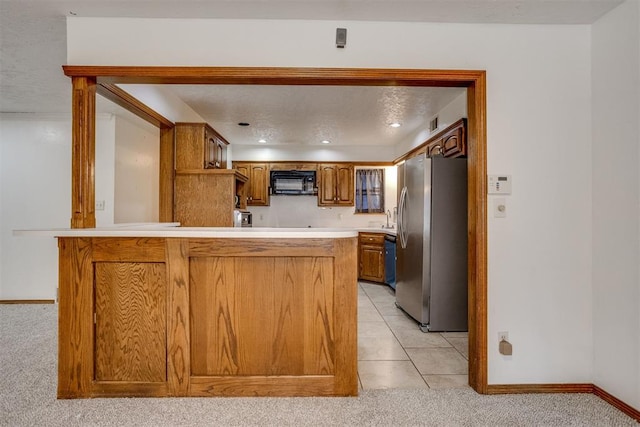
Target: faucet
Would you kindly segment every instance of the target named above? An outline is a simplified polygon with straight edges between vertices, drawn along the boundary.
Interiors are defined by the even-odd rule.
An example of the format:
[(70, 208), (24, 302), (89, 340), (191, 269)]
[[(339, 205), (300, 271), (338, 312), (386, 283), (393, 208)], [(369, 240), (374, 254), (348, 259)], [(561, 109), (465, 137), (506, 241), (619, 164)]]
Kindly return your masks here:
[(383, 228), (389, 229), (393, 228), (393, 225), (391, 225), (390, 226), (389, 221), (391, 217), (391, 213), (388, 209), (385, 215), (386, 215), (386, 227)]

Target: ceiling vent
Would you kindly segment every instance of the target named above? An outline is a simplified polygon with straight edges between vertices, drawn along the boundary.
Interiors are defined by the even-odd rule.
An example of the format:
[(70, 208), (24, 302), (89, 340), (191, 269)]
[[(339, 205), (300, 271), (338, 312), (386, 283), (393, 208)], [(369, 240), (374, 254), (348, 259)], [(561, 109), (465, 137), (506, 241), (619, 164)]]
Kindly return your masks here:
[(438, 128), (438, 118), (437, 116), (431, 120), (429, 125), (429, 129), (431, 133), (432, 132)]

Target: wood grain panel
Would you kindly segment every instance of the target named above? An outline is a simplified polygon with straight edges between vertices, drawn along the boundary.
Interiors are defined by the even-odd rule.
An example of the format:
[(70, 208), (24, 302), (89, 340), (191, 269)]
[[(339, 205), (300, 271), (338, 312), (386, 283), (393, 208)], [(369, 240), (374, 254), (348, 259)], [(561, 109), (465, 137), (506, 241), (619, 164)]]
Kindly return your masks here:
[(334, 272), (335, 282), (334, 286), (335, 346), (336, 350), (335, 363), (336, 380), (333, 391), (337, 395), (348, 395), (353, 396), (358, 395), (357, 360), (357, 237), (349, 239), (337, 239), (333, 242), (335, 246), (334, 253), (335, 257)]
[(191, 257), (222, 256), (251, 256), (256, 257), (299, 256), (307, 256), (312, 257), (329, 256), (333, 256), (333, 239), (324, 239), (320, 238), (306, 239), (280, 239), (276, 238), (266, 239), (242, 239), (189, 239), (189, 252)]
[(190, 263), (190, 290), (191, 334), (190, 338), (191, 346), (191, 375), (204, 375), (215, 372), (221, 375), (236, 375), (239, 371), (238, 348), (238, 332), (236, 328), (236, 299), (234, 279), (233, 259), (211, 258), (195, 258)]
[(189, 272), (188, 239), (166, 239), (167, 257), (168, 290), (167, 303), (167, 362), (168, 396), (186, 396), (189, 389), (190, 369), (190, 347), (189, 342), (190, 338), (189, 317)]
[(330, 374), (334, 372), (333, 313), (333, 271), (331, 258), (289, 257), (270, 258), (212, 257), (208, 258), (192, 258), (190, 266), (191, 315), (192, 344), (191, 348), (192, 376), (209, 375), (313, 375)]
[(335, 340), (334, 331), (336, 321), (334, 307), (334, 271), (333, 258), (308, 258), (303, 260), (296, 259), (300, 264), (302, 277), (298, 277), (294, 283), (303, 284), (305, 292), (304, 299), (304, 375), (329, 375), (335, 373)]
[(179, 222), (184, 226), (197, 227), (233, 227), (233, 212), (235, 204), (236, 178), (234, 171), (226, 170), (232, 172), (212, 174), (207, 171), (224, 171), (219, 169), (209, 169), (200, 173), (185, 173), (177, 170), (175, 178), (175, 220)]
[(72, 207), (71, 228), (92, 228), (96, 226), (95, 211), (95, 111), (96, 79), (92, 77), (73, 77), (72, 82), (72, 186), (71, 190)]
[(166, 258), (165, 247), (165, 239), (159, 238), (120, 238), (110, 237), (106, 238), (92, 238), (93, 250), (93, 261), (113, 261), (146, 262), (164, 262)]
[(275, 376), (252, 376), (232, 377), (227, 376), (223, 377), (191, 377), (190, 396), (204, 397), (223, 396), (244, 396), (248, 397), (259, 396), (326, 396), (347, 395), (334, 393), (336, 379), (332, 376), (305, 376), (301, 377)]
[(167, 382), (131, 382), (109, 381), (95, 381), (93, 384), (91, 397), (163, 397), (167, 396)]
[(166, 282), (165, 265), (161, 263), (109, 262), (97, 262), (95, 266), (96, 323), (95, 376), (97, 381), (156, 382), (166, 382)]
[(187, 169), (205, 169), (205, 164), (206, 128), (206, 123), (187, 123), (177, 122), (175, 125), (175, 166), (176, 170)]
[(93, 272), (91, 258), (91, 240), (84, 238), (58, 238), (59, 252), (59, 288), (58, 347), (58, 387), (57, 394), (58, 398), (70, 398), (85, 397), (89, 395), (93, 376)]

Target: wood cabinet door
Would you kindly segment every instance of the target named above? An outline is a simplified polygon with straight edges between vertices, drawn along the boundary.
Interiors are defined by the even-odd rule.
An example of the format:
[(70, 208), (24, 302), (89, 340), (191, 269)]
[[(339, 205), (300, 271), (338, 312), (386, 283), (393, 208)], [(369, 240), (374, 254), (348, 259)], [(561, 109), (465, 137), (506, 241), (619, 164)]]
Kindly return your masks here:
[(466, 151), (464, 145), (464, 127), (458, 127), (448, 134), (443, 137), (442, 141), (443, 153), (445, 157), (456, 157), (464, 155)]
[(365, 245), (360, 247), (360, 267), (359, 276), (361, 279), (379, 282), (384, 282), (384, 251), (382, 247)]
[(236, 170), (249, 178), (246, 187), (247, 206), (269, 206), (270, 202), (269, 194), (270, 176), (270, 169), (268, 164), (264, 163), (254, 163), (250, 162), (242, 163), (238, 163), (234, 162), (233, 165)]
[(257, 206), (269, 206), (270, 202), (269, 197), (269, 188), (270, 172), (268, 164), (264, 164), (252, 163), (249, 168), (249, 196), (248, 205)]
[(320, 164), (317, 171), (318, 189), (318, 205), (321, 206), (354, 206), (354, 168), (352, 164)]
[(204, 168), (220, 168), (220, 163), (217, 154), (217, 141), (215, 137), (209, 132), (205, 131), (205, 151)]
[(218, 163), (218, 167), (223, 169), (227, 169), (227, 145), (221, 140), (216, 138), (215, 151), (215, 157)]
[(337, 165), (336, 169), (337, 171), (336, 198), (336, 204), (347, 206), (354, 206), (354, 169), (353, 165)]
[(134, 262), (96, 262), (94, 274), (95, 298), (95, 381), (134, 383), (166, 382), (167, 378), (166, 367), (167, 363), (166, 354), (166, 276), (164, 263)]
[(320, 206), (335, 205), (337, 197), (336, 193), (337, 183), (337, 166), (332, 164), (320, 164), (317, 171), (318, 189), (318, 205)]

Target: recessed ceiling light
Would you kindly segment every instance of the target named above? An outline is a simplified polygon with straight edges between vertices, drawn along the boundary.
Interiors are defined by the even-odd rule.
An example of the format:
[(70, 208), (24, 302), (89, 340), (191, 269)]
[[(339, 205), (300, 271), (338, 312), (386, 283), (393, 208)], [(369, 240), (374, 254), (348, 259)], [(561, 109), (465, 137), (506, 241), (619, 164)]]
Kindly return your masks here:
[(397, 128), (401, 126), (401, 124), (397, 122), (393, 122), (395, 123), (390, 123), (389, 125), (390, 127)]
[(259, 139), (258, 142), (261, 143), (265, 143), (268, 142), (264, 139)]
[(245, 126), (250, 126), (250, 124), (246, 122), (240, 122), (239, 121), (238, 126), (247, 127)]
[(324, 144), (328, 144), (331, 142), (328, 140), (322, 140), (321, 142)]

